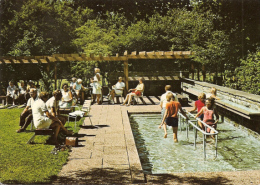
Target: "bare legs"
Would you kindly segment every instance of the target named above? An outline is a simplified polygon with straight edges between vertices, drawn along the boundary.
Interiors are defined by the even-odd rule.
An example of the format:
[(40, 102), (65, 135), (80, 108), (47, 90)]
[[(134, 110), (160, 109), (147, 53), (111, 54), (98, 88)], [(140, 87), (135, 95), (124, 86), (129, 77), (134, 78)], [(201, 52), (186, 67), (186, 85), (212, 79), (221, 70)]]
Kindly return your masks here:
[(64, 126), (64, 125), (59, 122), (55, 121), (50, 125), (51, 130), (52, 129), (54, 129), (54, 143), (57, 144), (58, 144), (57, 138), (59, 133), (60, 129), (64, 130), (66, 133), (67, 134), (72, 134), (72, 132), (67, 130)]
[(95, 103), (96, 98), (97, 100), (97, 104), (100, 104), (100, 100), (101, 94), (92, 94), (93, 98), (93, 103)]
[(178, 142), (177, 135), (178, 127), (172, 127), (173, 131), (173, 138), (174, 142)]
[(123, 104), (121, 105), (124, 105), (128, 102), (127, 106), (128, 105), (130, 105), (131, 101), (133, 96), (135, 96), (135, 93), (131, 93), (127, 94), (127, 95)]

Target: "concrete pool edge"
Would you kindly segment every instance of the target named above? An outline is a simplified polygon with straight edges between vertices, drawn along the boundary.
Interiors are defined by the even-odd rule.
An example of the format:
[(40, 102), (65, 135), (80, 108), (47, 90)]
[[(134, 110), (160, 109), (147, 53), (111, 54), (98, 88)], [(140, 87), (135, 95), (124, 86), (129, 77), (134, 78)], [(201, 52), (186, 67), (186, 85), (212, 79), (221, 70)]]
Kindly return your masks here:
[(128, 112), (127, 110), (122, 110), (122, 120), (124, 128), (124, 132), (125, 136), (126, 147), (128, 155), (129, 164), (132, 178), (132, 183), (145, 183), (145, 178), (142, 167), (138, 152), (136, 146), (130, 123), (129, 119)]

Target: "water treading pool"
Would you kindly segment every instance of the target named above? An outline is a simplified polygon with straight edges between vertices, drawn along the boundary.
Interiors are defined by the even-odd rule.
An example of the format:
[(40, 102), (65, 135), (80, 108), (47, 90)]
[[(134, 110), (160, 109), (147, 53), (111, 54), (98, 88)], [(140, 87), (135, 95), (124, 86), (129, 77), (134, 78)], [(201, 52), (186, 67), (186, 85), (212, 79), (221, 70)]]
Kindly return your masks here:
[(203, 153), (203, 144), (202, 146), (203, 139), (202, 134), (198, 131), (197, 143), (196, 150), (194, 147), (194, 135), (192, 126), (189, 132), (189, 139), (187, 139), (186, 130), (178, 131), (178, 137), (179, 143), (173, 143), (172, 132), (171, 127), (168, 127), (168, 138), (164, 139), (163, 136), (164, 134), (163, 129), (158, 129), (161, 119), (159, 114), (130, 114), (130, 120), (137, 148), (144, 172), (144, 173), (153, 174), (179, 172), (204, 172), (227, 171), (250, 170), (260, 170), (260, 141), (249, 135), (244, 131), (226, 122), (218, 124), (217, 130), (219, 131), (218, 140), (218, 155), (215, 159), (215, 146), (213, 141), (211, 138), (207, 138), (206, 151), (208, 159), (204, 160)]

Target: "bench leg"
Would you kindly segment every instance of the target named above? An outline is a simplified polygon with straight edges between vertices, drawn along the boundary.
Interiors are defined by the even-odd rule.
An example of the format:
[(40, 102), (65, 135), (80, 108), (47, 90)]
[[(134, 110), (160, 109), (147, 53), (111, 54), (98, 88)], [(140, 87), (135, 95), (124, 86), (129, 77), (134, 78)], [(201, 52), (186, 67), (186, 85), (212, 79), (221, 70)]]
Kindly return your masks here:
[(35, 134), (28, 140), (27, 144), (29, 144), (34, 141), (35, 135)]

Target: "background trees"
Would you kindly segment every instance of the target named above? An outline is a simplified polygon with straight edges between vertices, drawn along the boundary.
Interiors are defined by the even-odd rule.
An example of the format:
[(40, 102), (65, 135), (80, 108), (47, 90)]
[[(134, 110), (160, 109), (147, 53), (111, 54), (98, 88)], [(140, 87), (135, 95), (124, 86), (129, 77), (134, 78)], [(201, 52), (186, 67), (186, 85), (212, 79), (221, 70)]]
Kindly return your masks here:
[[(226, 76), (236, 76), (235, 69), (240, 70), (240, 62), (246, 61), (248, 51), (254, 53), (259, 45), (260, 37), (259, 31), (260, 4), (258, 0), (247, 1), (243, 0), (234, 1), (226, 0), (218, 0), (214, 1), (208, 0), (197, 1), (189, 0), (127, 0), (123, 1), (119, 0), (67, 0), (63, 1), (55, 0), (44, 0), (40, 1), (34, 0), (0, 0), (0, 54), (16, 56), (25, 55), (50, 55), (56, 53), (112, 54), (118, 53), (123, 54), (124, 51), (189, 50), (195, 51), (196, 55), (192, 59), (199, 68), (204, 64), (207, 71), (222, 75), (227, 82)], [(93, 75), (93, 66), (99, 66), (104, 71), (111, 72), (117, 70), (123, 70), (121, 63), (93, 62), (80, 62), (68, 64), (61, 66), (58, 73), (68, 77), (75, 76), (86, 80)], [(7, 72), (11, 77), (16, 78), (18, 73), (20, 79), (46, 78), (46, 67), (32, 66), (32, 71), (38, 74), (25, 72), (25, 67), (8, 66), (1, 70)], [(157, 69), (154, 64), (148, 61), (136, 61), (134, 66), (129, 66), (136, 70), (141, 69), (145, 71), (171, 69), (177, 66), (186, 70), (190, 68), (178, 61), (175, 62), (174, 67), (166, 62), (162, 65), (161, 61), (157, 61), (155, 65), (163, 67)], [(7, 83), (7, 79), (2, 74), (1, 82)], [(236, 88), (242, 88), (242, 84), (238, 82)], [(50, 66), (49, 74), (53, 73)], [(67, 72), (70, 67), (70, 73)]]

